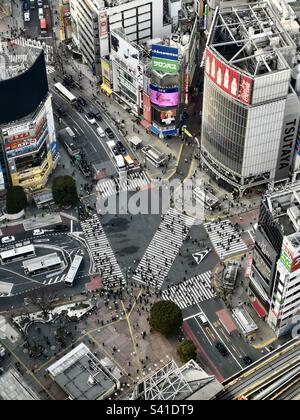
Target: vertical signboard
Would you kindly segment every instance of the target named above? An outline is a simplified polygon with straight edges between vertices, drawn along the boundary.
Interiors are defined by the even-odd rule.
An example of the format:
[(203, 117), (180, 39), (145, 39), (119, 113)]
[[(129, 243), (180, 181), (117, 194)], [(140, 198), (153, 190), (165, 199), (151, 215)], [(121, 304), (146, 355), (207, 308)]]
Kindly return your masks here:
[(100, 39), (105, 38), (108, 36), (108, 20), (107, 11), (103, 11), (99, 13), (99, 29)]
[(290, 236), (290, 240), (289, 238), (284, 238), (282, 248), (280, 259), (280, 260), (285, 267), (290, 273), (295, 272), (295, 271), (300, 269), (300, 245), (296, 247), (292, 245), (291, 241), (295, 238), (297, 243), (299, 243), (300, 237), (299, 233), (295, 233), (295, 234)]
[(150, 123), (152, 122), (151, 107), (150, 97), (144, 93), (143, 96), (143, 116), (146, 121)]
[(252, 84), (253, 82), (251, 78), (247, 76), (243, 75), (241, 76), (240, 89), (240, 96), (239, 98), (240, 102), (244, 103), (248, 105), (251, 103)]
[(171, 74), (179, 72), (179, 52), (178, 48), (171, 47), (162, 45), (153, 45), (152, 50), (152, 69), (164, 73), (171, 73)]

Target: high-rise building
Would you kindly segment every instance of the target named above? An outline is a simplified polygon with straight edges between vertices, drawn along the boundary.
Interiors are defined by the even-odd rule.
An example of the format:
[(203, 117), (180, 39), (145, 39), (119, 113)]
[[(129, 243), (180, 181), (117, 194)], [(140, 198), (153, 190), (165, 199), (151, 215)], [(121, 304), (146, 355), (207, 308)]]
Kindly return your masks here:
[(0, 122), (1, 164), (3, 172), (3, 177), (6, 185), (21, 186), (28, 191), (32, 191), (43, 188), (46, 184), (58, 161), (58, 156), (56, 144), (56, 137), (52, 106), (52, 100), (49, 92), (45, 61), (43, 52), (37, 52), (20, 47), (21, 51), (8, 45), (2, 47), (0, 82)]
[(282, 335), (291, 328), (293, 318), (300, 306), (300, 266), (299, 262), (300, 250), (300, 183), (293, 183), (269, 192), (262, 198), (259, 218), (256, 233), (255, 247), (253, 253), (253, 260), (249, 286), (251, 295), (255, 297), (256, 307), (263, 308), (268, 316), (268, 323), (273, 328), (277, 335)]
[(300, 111), (299, 99), (291, 84), (293, 62), (296, 52), (296, 45), (267, 2), (262, 2), (254, 5), (250, 3), (241, 6), (221, 8), (216, 11), (209, 34), (205, 58), (205, 77), (203, 99), (202, 126), (202, 162), (206, 168), (217, 181), (232, 190), (237, 190), (240, 194), (253, 187), (285, 181), (290, 179), (293, 166)]
[[(168, 14), (164, 13), (165, 9), (165, 4), (164, 0), (121, 0), (117, 1), (113, 0), (108, 1), (100, 0), (70, 0), (70, 7), (73, 24), (73, 38), (80, 50), (86, 62), (97, 76), (101, 76), (101, 57), (107, 56), (111, 50), (109, 34), (111, 30), (123, 28), (127, 37), (138, 44), (153, 38), (162, 38), (171, 34), (172, 25)], [(177, 4), (181, 0), (176, 0)]]

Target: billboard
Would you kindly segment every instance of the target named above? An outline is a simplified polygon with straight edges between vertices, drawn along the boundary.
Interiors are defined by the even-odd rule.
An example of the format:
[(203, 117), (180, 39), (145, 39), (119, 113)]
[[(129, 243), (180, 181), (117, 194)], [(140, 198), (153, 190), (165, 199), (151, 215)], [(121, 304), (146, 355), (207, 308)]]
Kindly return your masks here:
[(152, 50), (152, 66), (153, 70), (156, 70), (163, 73), (179, 73), (179, 52), (178, 48), (160, 45), (153, 45)]
[(208, 77), (227, 94), (245, 104), (249, 105), (251, 102), (251, 97), (253, 84), (253, 80), (249, 77), (245, 75), (241, 74), (237, 71), (229, 67), (221, 61), (208, 49), (206, 49), (205, 56), (205, 72)]
[(151, 104), (150, 97), (144, 93), (143, 96), (143, 115), (144, 119), (150, 123), (152, 122), (151, 108)]
[(99, 29), (100, 39), (105, 38), (108, 36), (108, 19), (107, 12), (106, 10), (99, 13)]
[(111, 80), (110, 64), (106, 59), (102, 58), (101, 61), (101, 63), (102, 77), (106, 79), (106, 81), (110, 82)]
[(174, 110), (162, 111), (160, 115), (161, 117), (161, 121), (162, 125), (169, 125), (174, 124), (176, 120), (177, 110), (178, 109), (172, 109)]
[(178, 105), (179, 103), (179, 92), (178, 88), (165, 88), (167, 89), (157, 87), (152, 85), (150, 85), (150, 95), (151, 101), (152, 103), (161, 107), (174, 107)]
[(291, 273), (294, 272), (300, 268), (300, 246), (294, 247), (292, 243), (293, 239), (293, 237), (297, 236), (297, 243), (300, 238), (300, 237), (299, 233), (294, 233), (296, 234), (290, 236), (290, 240), (289, 238), (284, 238), (282, 246), (282, 252), (281, 250), (280, 260), (284, 266), (287, 270), (287, 271)]
[(138, 80), (138, 82), (142, 87), (143, 83), (143, 67), (140, 63), (140, 51), (137, 46), (135, 46), (130, 42), (129, 42), (116, 32), (112, 31), (111, 34), (111, 56), (113, 57), (117, 56), (120, 61), (126, 65), (128, 71), (132, 76)]
[(0, 124), (5, 124), (19, 120), (29, 115), (37, 109), (40, 104), (45, 98), (48, 93), (48, 85), (44, 53), (42, 52), (33, 64), (28, 70), (16, 77), (6, 80), (0, 81)]

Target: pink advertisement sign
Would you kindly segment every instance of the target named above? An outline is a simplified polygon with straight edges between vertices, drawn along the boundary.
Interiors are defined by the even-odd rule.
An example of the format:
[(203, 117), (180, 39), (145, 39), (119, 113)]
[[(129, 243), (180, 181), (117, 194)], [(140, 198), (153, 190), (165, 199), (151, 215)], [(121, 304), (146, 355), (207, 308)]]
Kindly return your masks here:
[(150, 90), (151, 94), (151, 102), (156, 105), (163, 107), (173, 107), (178, 105), (179, 101), (179, 92), (160, 92), (152, 89)]

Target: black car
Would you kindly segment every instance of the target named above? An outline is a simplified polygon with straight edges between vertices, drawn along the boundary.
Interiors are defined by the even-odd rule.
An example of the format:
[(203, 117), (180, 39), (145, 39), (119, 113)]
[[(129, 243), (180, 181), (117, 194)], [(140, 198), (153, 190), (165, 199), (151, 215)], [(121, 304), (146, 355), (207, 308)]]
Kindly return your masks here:
[(57, 107), (57, 113), (59, 117), (63, 117), (66, 116), (66, 110), (65, 112), (64, 108), (60, 107)]
[(25, 12), (29, 10), (29, 5), (27, 1), (24, 1), (23, 6), (23, 11)]
[(228, 356), (228, 351), (224, 344), (220, 342), (216, 344), (216, 347), (220, 354), (224, 357)]
[(75, 104), (75, 108), (79, 113), (83, 113), (84, 111), (84, 110), (80, 104), (78, 103)]
[(105, 129), (105, 131), (107, 135), (110, 139), (114, 139), (115, 138), (114, 134), (110, 128), (109, 127)]
[(87, 106), (87, 102), (83, 97), (79, 96), (77, 100), (78, 103), (83, 107)]
[(249, 365), (253, 364), (253, 361), (249, 356), (245, 356), (243, 359), (244, 362), (246, 366), (251, 366)]
[(69, 230), (69, 227), (67, 225), (59, 224), (55, 226), (54, 229), (57, 232), (65, 232)]
[(93, 115), (94, 118), (100, 121), (102, 121), (102, 117), (101, 114), (98, 109), (94, 107), (90, 107), (89, 112), (89, 113)]
[(117, 143), (117, 147), (120, 154), (125, 155), (127, 152), (126, 148), (124, 146), (121, 141), (118, 141)]

